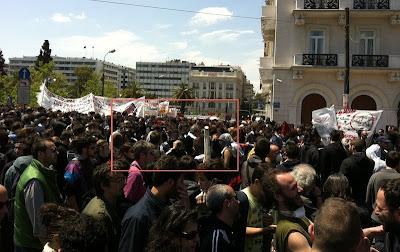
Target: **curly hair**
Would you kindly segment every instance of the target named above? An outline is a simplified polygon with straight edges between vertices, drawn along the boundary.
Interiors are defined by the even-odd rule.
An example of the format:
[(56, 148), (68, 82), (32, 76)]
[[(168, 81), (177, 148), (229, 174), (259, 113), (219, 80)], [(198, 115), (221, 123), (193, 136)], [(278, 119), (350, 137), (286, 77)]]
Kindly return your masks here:
[(148, 252), (157, 252), (161, 251), (165, 252), (174, 251), (183, 251), (179, 243), (177, 244), (173, 242), (176, 238), (180, 237), (180, 233), (184, 231), (185, 225), (191, 222), (197, 223), (197, 212), (194, 210), (190, 210), (182, 205), (178, 204), (173, 204), (165, 209), (160, 216), (154, 223), (151, 228), (149, 232), (149, 243), (145, 251)]
[(331, 175), (327, 178), (327, 179), (323, 186), (323, 199), (325, 200), (332, 197), (336, 197), (344, 199), (350, 201), (352, 201), (352, 191), (348, 180), (347, 177), (342, 174), (335, 173)]
[(74, 210), (75, 209), (59, 206), (53, 203), (46, 203), (40, 207), (39, 212), (39, 217), (43, 225), (45, 225), (47, 229), (46, 237), (49, 241), (54, 234), (59, 234), (61, 230), (65, 227), (69, 219), (76, 218), (79, 213)]

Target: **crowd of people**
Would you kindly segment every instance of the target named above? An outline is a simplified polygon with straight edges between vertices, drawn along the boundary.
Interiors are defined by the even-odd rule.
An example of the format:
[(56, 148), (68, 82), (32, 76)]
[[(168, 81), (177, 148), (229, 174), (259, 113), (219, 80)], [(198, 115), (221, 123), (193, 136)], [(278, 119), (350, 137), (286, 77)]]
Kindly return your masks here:
[(316, 129), (311, 126), (282, 125), (270, 120), (241, 121), (238, 129), (235, 121), (147, 116), (139, 117), (125, 113), (113, 113), (113, 117), (92, 113), (64, 112), (35, 108), (0, 107), (0, 251), (61, 251), (65, 252), (86, 251), (156, 252), (161, 251), (203, 252), (332, 251), (400, 251), (400, 144), (398, 128), (390, 125), (387, 130), (381, 129), (371, 137), (364, 131), (359, 131), (359, 139), (346, 140), (341, 130), (332, 130), (329, 144), (324, 147)]

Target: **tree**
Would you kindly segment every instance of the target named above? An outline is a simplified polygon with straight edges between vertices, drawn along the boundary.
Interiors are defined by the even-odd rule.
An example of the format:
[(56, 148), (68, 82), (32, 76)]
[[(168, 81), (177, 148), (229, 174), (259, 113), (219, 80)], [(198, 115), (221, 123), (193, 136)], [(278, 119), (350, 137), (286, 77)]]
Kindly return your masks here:
[(2, 50), (0, 48), (0, 75), (6, 75), (6, 72), (4, 68), (5, 60), (3, 56)]
[(121, 93), (121, 96), (124, 98), (138, 98), (142, 97), (145, 91), (142, 84), (134, 81), (132, 81), (128, 87), (129, 88), (125, 88)]
[(68, 87), (68, 93), (70, 98), (79, 98), (91, 93), (98, 95), (101, 87), (100, 86), (100, 77), (94, 72), (93, 68), (92, 68), (88, 66), (83, 66), (75, 68), (74, 73), (74, 74), (77, 78), (73, 83), (73, 84)]
[(266, 103), (266, 98), (264, 94), (262, 93), (257, 93), (254, 98), (253, 101), (253, 109), (258, 109), (258, 104), (262, 104), (261, 105), (263, 108)]
[(40, 66), (40, 62), (42, 62), (43, 66), (45, 64), (47, 64), (53, 60), (53, 59), (51, 56), (51, 50), (49, 46), (49, 41), (47, 40), (45, 40), (42, 46), (42, 49), (40, 49), (40, 53), (37, 58), (37, 61), (35, 62), (35, 66), (38, 67)]
[(0, 104), (7, 104), (7, 99), (9, 95), (13, 100), (14, 101), (16, 101), (17, 97), (17, 88), (19, 79), (18, 72), (19, 71), (15, 71), (12, 77), (5, 75), (0, 75)]
[(113, 98), (117, 98), (117, 90), (116, 83), (112, 81), (105, 81), (104, 97)]
[(63, 97), (68, 97), (67, 86), (66, 87), (67, 80), (65, 74), (58, 72), (53, 72), (56, 63), (52, 61), (47, 64), (40, 62), (38, 67), (30, 67), (31, 77), (31, 85), (30, 106), (37, 106), (37, 93), (40, 92), (40, 87), (45, 80), (46, 82), (46, 86), (49, 90), (51, 92)]
[[(195, 91), (194, 89), (189, 87), (189, 85), (185, 83), (181, 83), (181, 84), (177, 86), (179, 87), (172, 90), (174, 94), (173, 93), (173, 98), (176, 99), (193, 99), (193, 98)], [(179, 103), (181, 108), (180, 109), (181, 113), (184, 114), (186, 105), (190, 104), (192, 102), (186, 101), (181, 101), (177, 102)]]

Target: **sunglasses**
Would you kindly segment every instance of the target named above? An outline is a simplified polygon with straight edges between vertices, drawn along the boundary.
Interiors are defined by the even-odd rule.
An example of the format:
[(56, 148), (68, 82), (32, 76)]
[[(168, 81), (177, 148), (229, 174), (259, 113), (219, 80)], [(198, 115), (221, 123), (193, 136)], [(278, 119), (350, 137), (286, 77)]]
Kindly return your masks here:
[(5, 206), (9, 209), (11, 205), (12, 201), (10, 200), (5, 201), (7, 202), (0, 202), (0, 209), (1, 209)]
[(198, 232), (197, 231), (194, 231), (190, 232), (181, 232), (181, 234), (180, 235), (187, 240), (191, 240), (195, 239), (198, 234)]

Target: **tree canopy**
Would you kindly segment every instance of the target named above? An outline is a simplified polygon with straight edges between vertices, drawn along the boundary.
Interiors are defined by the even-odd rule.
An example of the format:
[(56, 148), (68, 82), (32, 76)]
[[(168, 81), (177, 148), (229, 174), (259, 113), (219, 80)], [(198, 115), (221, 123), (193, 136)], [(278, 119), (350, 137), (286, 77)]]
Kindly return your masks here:
[(6, 72), (4, 68), (5, 66), (5, 61), (2, 50), (0, 48), (0, 75), (6, 75)]
[(49, 42), (48, 40), (45, 40), (43, 44), (41, 50), (40, 48), (40, 53), (37, 58), (37, 61), (35, 62), (35, 66), (38, 67), (40, 66), (40, 62), (44, 63), (42, 64), (47, 64), (53, 60), (53, 59), (51, 56), (51, 51), (50, 47)]
[[(193, 99), (195, 91), (193, 88), (189, 87), (189, 85), (185, 83), (181, 83), (178, 87), (172, 90), (174, 94), (173, 93), (173, 98), (176, 99)], [(190, 104), (192, 102), (186, 101), (179, 101), (181, 113), (185, 114), (185, 109), (186, 105)]]

